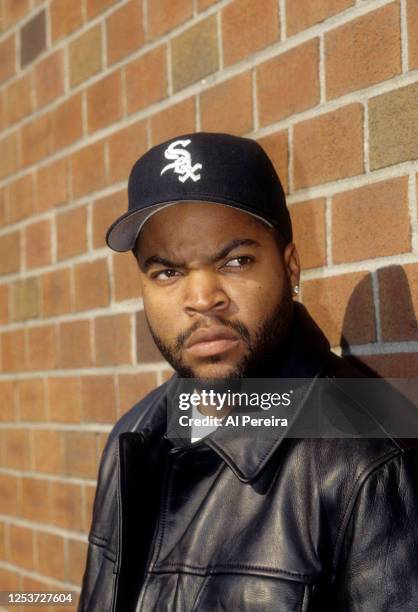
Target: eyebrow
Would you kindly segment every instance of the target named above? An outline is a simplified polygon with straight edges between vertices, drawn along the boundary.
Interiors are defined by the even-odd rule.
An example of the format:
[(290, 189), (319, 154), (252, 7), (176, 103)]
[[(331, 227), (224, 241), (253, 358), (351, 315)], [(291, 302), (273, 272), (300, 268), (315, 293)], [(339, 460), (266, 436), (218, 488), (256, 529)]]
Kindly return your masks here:
[[(234, 239), (229, 242), (218, 252), (206, 258), (205, 259), (205, 263), (215, 263), (228, 255), (233, 250), (242, 246), (246, 246), (261, 247), (260, 243), (252, 239), (246, 238), (241, 239)], [(186, 262), (175, 262), (166, 258), (157, 255), (153, 255), (146, 259), (141, 266), (142, 272), (147, 272), (150, 267), (154, 265), (160, 265), (171, 268), (182, 268), (186, 267)]]

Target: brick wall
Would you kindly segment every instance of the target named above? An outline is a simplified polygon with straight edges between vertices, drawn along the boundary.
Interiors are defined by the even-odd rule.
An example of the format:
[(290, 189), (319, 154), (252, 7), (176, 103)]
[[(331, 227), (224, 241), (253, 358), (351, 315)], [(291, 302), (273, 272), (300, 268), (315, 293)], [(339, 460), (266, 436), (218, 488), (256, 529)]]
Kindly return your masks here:
[(80, 588), (99, 456), (112, 423), (139, 398), (170, 375), (147, 332), (132, 255), (113, 254), (105, 247), (104, 232), (112, 220), (126, 208), (126, 178), (133, 161), (149, 147), (180, 132), (199, 130), (229, 131), (258, 139), (270, 153), (286, 188), (303, 266), (301, 298), (324, 329), (337, 352), (342, 344), (384, 375), (418, 377), (418, 231), (417, 208), (418, 92), (418, 3), (411, 0), (1, 0), (0, 61), (0, 454), (0, 589)]

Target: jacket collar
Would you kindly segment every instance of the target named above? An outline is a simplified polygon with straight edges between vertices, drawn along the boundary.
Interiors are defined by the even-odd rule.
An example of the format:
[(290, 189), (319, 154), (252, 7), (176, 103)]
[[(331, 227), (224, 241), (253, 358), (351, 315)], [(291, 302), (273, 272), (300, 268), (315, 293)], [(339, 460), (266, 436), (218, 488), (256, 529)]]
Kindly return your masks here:
[[(324, 370), (327, 356), (330, 352), (329, 342), (302, 304), (295, 302), (293, 319), (291, 329), (283, 351), (272, 371), (277, 378), (298, 378), (305, 379), (300, 386), (296, 386), (292, 402), (295, 407), (293, 421), (299, 416), (311, 392), (316, 379)], [(210, 447), (222, 458), (241, 481), (246, 483), (254, 481), (264, 469), (286, 436), (286, 432), (277, 427), (268, 436), (263, 435), (263, 429), (257, 436), (257, 431), (252, 430), (250, 435), (238, 436), (227, 434), (220, 428), (199, 443), (187, 448), (192, 452), (196, 451), (203, 446)], [(165, 402), (167, 407), (167, 396), (180, 379), (175, 373), (166, 387)]]

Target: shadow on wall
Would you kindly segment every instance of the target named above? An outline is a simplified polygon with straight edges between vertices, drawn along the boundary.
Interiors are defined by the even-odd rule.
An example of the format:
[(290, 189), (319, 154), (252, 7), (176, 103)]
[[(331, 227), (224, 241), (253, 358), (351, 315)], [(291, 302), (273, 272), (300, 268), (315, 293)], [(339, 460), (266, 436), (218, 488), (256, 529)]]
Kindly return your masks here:
[(373, 318), (374, 342), (382, 343), (395, 342), (409, 342), (418, 340), (418, 325), (413, 303), (412, 294), (407, 277), (401, 265), (394, 265), (378, 269), (375, 273), (378, 285), (378, 315), (379, 321), (376, 321), (373, 303), (371, 305), (364, 288), (371, 285), (371, 274), (366, 275), (357, 285), (351, 295), (347, 305), (344, 317), (340, 342), (343, 355), (351, 359), (355, 359), (357, 364), (369, 372), (383, 377), (402, 378), (413, 378), (418, 376), (418, 353), (395, 352), (388, 354), (379, 354), (355, 357), (351, 355), (351, 346), (358, 343), (358, 332), (359, 324), (367, 318)]
[[(376, 273), (379, 295), (378, 312), (379, 322), (375, 321), (376, 342), (402, 342), (418, 340), (418, 324), (414, 308), (411, 291), (407, 277), (401, 265), (394, 265), (378, 269)], [(345, 313), (340, 342), (342, 350), (342, 355), (368, 377), (413, 379), (418, 377), (418, 353), (400, 353), (395, 351), (392, 353), (360, 356), (352, 355), (350, 345), (356, 343), (356, 322), (364, 316), (365, 310), (370, 309), (370, 302), (365, 303), (364, 298), (365, 293), (362, 285), (370, 283), (370, 275), (367, 275), (356, 287), (349, 300)], [(414, 438), (400, 440), (404, 445), (418, 449), (418, 439)], [(413, 404), (417, 406), (417, 398), (409, 397)], [(371, 316), (376, 317), (373, 311)]]

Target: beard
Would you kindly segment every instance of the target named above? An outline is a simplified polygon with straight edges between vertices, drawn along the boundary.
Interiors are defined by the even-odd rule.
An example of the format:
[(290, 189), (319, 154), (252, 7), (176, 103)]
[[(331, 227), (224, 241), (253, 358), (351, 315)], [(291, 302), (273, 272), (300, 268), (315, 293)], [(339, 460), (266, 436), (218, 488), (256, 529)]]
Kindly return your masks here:
[[(280, 302), (276, 306), (273, 312), (259, 325), (252, 338), (248, 327), (239, 321), (229, 321), (217, 316), (211, 317), (219, 323), (234, 330), (244, 341), (248, 348), (247, 352), (223, 380), (227, 380), (239, 378), (265, 378), (272, 377), (285, 356), (286, 348), (286, 342), (290, 333), (293, 317), (293, 303), (290, 280), (286, 276), (286, 282)], [(201, 321), (197, 321), (187, 331), (180, 334), (172, 347), (163, 342), (153, 329), (146, 317), (149, 329), (155, 343), (163, 356), (181, 378), (194, 378), (208, 382), (213, 379), (203, 379), (197, 375), (193, 368), (186, 365), (181, 358), (181, 353), (185, 343), (192, 333), (201, 327)], [(214, 355), (206, 359), (206, 363), (218, 363), (222, 361), (222, 356)]]

